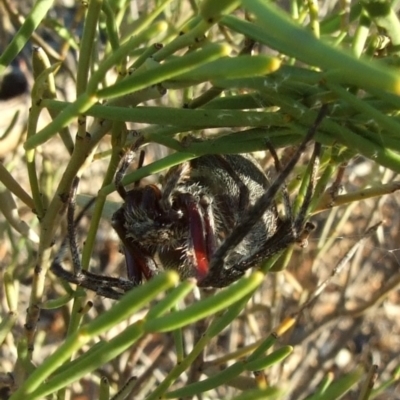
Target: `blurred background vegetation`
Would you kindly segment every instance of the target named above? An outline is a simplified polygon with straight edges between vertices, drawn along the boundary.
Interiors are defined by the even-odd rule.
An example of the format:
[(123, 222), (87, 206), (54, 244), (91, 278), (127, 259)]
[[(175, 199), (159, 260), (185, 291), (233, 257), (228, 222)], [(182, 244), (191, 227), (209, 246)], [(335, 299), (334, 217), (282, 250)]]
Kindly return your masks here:
[[(400, 335), (399, 201), (400, 143), (400, 96), (398, 0), (268, 2), (260, 0), (162, 0), (0, 1), (0, 235), (1, 300), (0, 317), (0, 399), (149, 399), (164, 398), (233, 399), (399, 399)], [(95, 205), (78, 228), (83, 267), (109, 275), (124, 275), (124, 261), (109, 219), (119, 200), (112, 181), (123, 152), (138, 141), (146, 151), (145, 166), (123, 178), (126, 185), (142, 178), (141, 184), (160, 182), (168, 167), (201, 155), (252, 152), (272, 179), (277, 175), (266, 144), (272, 145), (285, 163), (313, 123), (321, 104), (329, 104), (329, 112), (315, 137), (323, 146), (316, 193), (309, 214), (317, 228), (308, 239), (308, 248), (289, 248), (279, 260), (265, 260), (263, 279), (256, 273), (221, 291), (199, 290), (186, 281), (178, 284), (175, 274), (163, 275), (134, 290), (118, 303), (60, 281), (48, 269), (66, 233), (65, 202), (75, 176), (81, 176), (78, 205), (97, 195)], [(309, 154), (305, 153), (287, 185), (296, 205), (307, 179)], [(311, 305), (301, 309), (341, 262), (346, 265)], [(368, 226), (385, 221), (372, 235), (364, 236)], [(360, 244), (351, 258), (346, 253), (356, 244)]]

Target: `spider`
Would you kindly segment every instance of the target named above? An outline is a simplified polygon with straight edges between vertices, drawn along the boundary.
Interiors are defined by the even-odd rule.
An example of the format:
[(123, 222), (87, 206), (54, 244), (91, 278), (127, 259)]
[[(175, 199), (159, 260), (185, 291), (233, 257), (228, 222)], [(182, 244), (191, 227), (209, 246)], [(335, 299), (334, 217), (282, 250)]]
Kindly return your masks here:
[[(75, 225), (83, 214), (74, 221), (76, 182), (70, 197), (68, 211), (68, 232), (74, 272), (67, 271), (62, 265), (63, 251), (56, 257), (51, 268), (56, 275), (68, 281), (93, 291), (102, 296), (118, 299), (126, 292), (159, 272), (156, 256), (164, 268), (176, 269), (182, 279), (193, 277), (197, 279), (198, 286), (219, 288), (227, 286), (240, 278), (249, 269), (296, 243), (304, 244), (305, 238), (312, 229), (312, 224), (307, 221), (308, 210), (313, 193), (320, 149), (320, 144), (316, 142), (310, 163), (312, 167), (305, 197), (297, 213), (293, 214), (285, 182), (327, 112), (325, 104), (305, 137), (287, 164), (282, 167), (274, 149), (269, 146), (279, 176), (271, 183), (259, 165), (251, 156), (242, 154), (218, 155), (205, 155), (172, 168), (167, 172), (161, 190), (157, 185), (137, 186), (127, 191), (120, 182), (133, 158), (132, 152), (128, 152), (115, 178), (116, 188), (125, 202), (112, 216), (112, 224), (121, 240), (127, 268), (127, 278), (102, 276), (82, 269), (80, 265), (79, 253), (75, 235)], [(274, 199), (279, 189), (282, 189), (285, 214), (282, 218), (278, 213)], [(138, 166), (143, 164), (143, 156)]]

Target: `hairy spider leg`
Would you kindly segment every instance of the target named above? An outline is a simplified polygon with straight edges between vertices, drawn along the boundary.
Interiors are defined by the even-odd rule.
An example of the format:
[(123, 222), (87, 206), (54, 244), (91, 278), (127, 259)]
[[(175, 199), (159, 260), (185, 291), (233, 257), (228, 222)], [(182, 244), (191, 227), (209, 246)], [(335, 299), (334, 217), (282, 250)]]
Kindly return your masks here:
[[(281, 188), (283, 197), (283, 202), (286, 219), (293, 220), (292, 209), (290, 201), (290, 199), (287, 187), (286, 181), (282, 184)], [(274, 161), (275, 169), (279, 175), (282, 171), (282, 165), (274, 148), (269, 141), (266, 144), (266, 145)]]
[[(133, 161), (135, 153), (132, 147), (124, 155), (121, 160), (121, 164), (115, 175), (114, 182), (117, 191), (123, 200), (125, 200), (127, 193), (126, 189), (122, 184), (122, 180), (125, 175), (127, 170)], [(138, 165), (137, 169), (139, 169), (143, 166), (145, 154), (145, 152), (141, 151), (139, 156)], [(140, 180), (135, 183), (135, 187), (139, 186)]]
[[(283, 169), (279, 175), (264, 194), (259, 198), (240, 223), (239, 223), (214, 254), (210, 263), (210, 274), (206, 277), (205, 281), (200, 283), (201, 285), (206, 284), (209, 279), (213, 279), (211, 275), (219, 276), (223, 269), (224, 260), (229, 251), (237, 246), (244, 238), (247, 234), (260, 219), (265, 212), (272, 204), (277, 193), (297, 163), (301, 155), (305, 150), (308, 143), (315, 134), (318, 127), (327, 113), (328, 109), (327, 105), (323, 105), (320, 110), (315, 121), (308, 131), (304, 139), (293, 156)], [(292, 222), (290, 221), (290, 225), (292, 228)]]
[[(251, 257), (252, 263), (255, 260), (262, 261), (262, 259), (272, 255), (284, 249), (288, 246), (296, 242), (303, 248), (308, 244), (307, 240), (309, 235), (315, 228), (314, 224), (310, 222), (305, 222), (309, 211), (309, 207), (315, 190), (317, 173), (319, 168), (319, 160), (321, 149), (321, 143), (315, 142), (313, 152), (309, 163), (310, 169), (305, 196), (295, 217), (293, 211), (287, 190), (286, 183), (283, 187), (284, 195), (286, 190), (287, 215), (281, 226), (277, 231), (277, 234), (265, 242), (265, 244)], [(237, 268), (244, 271), (250, 267), (244, 259)], [(268, 249), (276, 249), (273, 252)], [(278, 158), (276, 162), (280, 163)]]
[[(305, 226), (303, 226), (305, 218), (308, 213), (309, 204), (313, 195), (315, 188), (315, 183), (317, 172), (319, 168), (319, 161), (321, 146), (318, 142), (315, 142), (314, 148), (312, 156), (310, 161), (311, 169), (309, 177), (310, 177), (304, 199), (296, 218), (294, 218), (292, 206), (290, 200), (286, 182), (282, 186), (283, 199), (285, 214), (285, 218), (292, 222), (292, 233), (293, 237), (298, 236), (298, 241), (302, 247), (307, 247), (307, 239), (309, 235), (315, 228), (314, 224), (307, 222)], [(282, 165), (275, 150), (271, 144), (267, 142), (267, 146), (274, 160), (275, 168), (279, 174), (282, 170)]]
[[(321, 144), (316, 141), (310, 162), (311, 167), (309, 179), (305, 196), (299, 210), (295, 218), (293, 225), (295, 232), (303, 237), (303, 231), (308, 235), (303, 238), (299, 237), (300, 241), (302, 242), (306, 241), (306, 239), (311, 231), (314, 230), (314, 225), (311, 223), (307, 223), (304, 227), (304, 222), (306, 218), (309, 213), (309, 209), (313, 194), (314, 194), (315, 186), (316, 179), (319, 167), (319, 162), (321, 150)], [(306, 247), (306, 243), (302, 243), (302, 247)]]
[(74, 273), (75, 275), (79, 275), (82, 270), (76, 235), (75, 215), (76, 203), (76, 198), (77, 190), (79, 185), (80, 179), (76, 176), (73, 181), (70, 192), (68, 201), (67, 218), (67, 232), (72, 261)]
[[(67, 236), (63, 241), (59, 251), (54, 259), (50, 269), (57, 276), (64, 280), (95, 292), (99, 295), (114, 299), (119, 299), (125, 291), (131, 290), (134, 286), (134, 282), (121, 278), (116, 278), (105, 276), (101, 276), (82, 269), (80, 259), (76, 236), (76, 227), (82, 219), (86, 212), (93, 204), (95, 198), (88, 202), (76, 218), (74, 217), (76, 205), (76, 193), (79, 182), (79, 178), (76, 177), (73, 182), (68, 201), (67, 218)], [(62, 264), (68, 243), (70, 248), (73, 267), (73, 272), (66, 270)]]
[(121, 162), (120, 166), (115, 175), (114, 179), (114, 183), (117, 191), (123, 200), (124, 199), (126, 198), (126, 194), (127, 192), (125, 188), (122, 184), (122, 180), (126, 172), (126, 171), (133, 160), (134, 156), (134, 154), (132, 150), (128, 150), (124, 155)]
[[(62, 243), (59, 251), (52, 263), (51, 269), (58, 277), (62, 274), (65, 276), (75, 276), (81, 272), (81, 268), (78, 248), (75, 231), (75, 225), (74, 216), (76, 204), (76, 194), (79, 183), (79, 178), (75, 177), (72, 183), (71, 189), (68, 198), (67, 221), (67, 236)], [(67, 246), (70, 248), (74, 272), (72, 273), (63, 269), (62, 265), (62, 260), (65, 254)], [(85, 209), (85, 211), (94, 203), (91, 200), (86, 206), (79, 215), (77, 219), (78, 223), (83, 218)]]

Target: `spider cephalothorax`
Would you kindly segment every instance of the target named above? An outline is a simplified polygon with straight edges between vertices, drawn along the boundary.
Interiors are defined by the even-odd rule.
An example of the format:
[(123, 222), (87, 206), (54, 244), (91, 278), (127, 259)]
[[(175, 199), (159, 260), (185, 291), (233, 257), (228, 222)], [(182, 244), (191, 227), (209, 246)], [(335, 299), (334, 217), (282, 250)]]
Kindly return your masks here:
[[(69, 216), (69, 234), (74, 272), (65, 271), (61, 263), (61, 255), (54, 260), (52, 270), (60, 277), (107, 297), (118, 299), (123, 293), (137, 285), (144, 279), (149, 279), (159, 271), (161, 266), (177, 270), (181, 278), (194, 277), (201, 287), (224, 287), (239, 279), (248, 269), (256, 266), (295, 243), (304, 243), (311, 226), (307, 221), (310, 203), (314, 190), (320, 145), (316, 142), (310, 164), (308, 185), (303, 199), (294, 216), (285, 185), (285, 182), (316, 130), (327, 110), (323, 105), (315, 122), (287, 164), (282, 167), (273, 148), (266, 143), (273, 156), (278, 176), (270, 184), (265, 174), (255, 160), (247, 155), (205, 155), (172, 168), (167, 173), (161, 187), (150, 185), (141, 188), (137, 186), (127, 192), (120, 182), (132, 159), (132, 151), (126, 156), (116, 176), (116, 187), (125, 203), (113, 215), (112, 224), (121, 239), (126, 260), (128, 279), (103, 276), (81, 269), (73, 227), (74, 194), (70, 195)], [(274, 198), (282, 188), (285, 217), (278, 216)]]

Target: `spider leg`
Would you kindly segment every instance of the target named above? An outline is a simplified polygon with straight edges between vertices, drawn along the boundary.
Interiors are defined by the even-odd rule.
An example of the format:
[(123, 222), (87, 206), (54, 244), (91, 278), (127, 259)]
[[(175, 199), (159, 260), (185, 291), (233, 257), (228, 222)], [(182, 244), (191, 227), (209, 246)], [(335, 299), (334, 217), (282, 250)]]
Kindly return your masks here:
[(296, 232), (300, 233), (305, 229), (304, 223), (309, 212), (310, 203), (314, 194), (315, 187), (316, 183), (316, 178), (319, 167), (319, 159), (321, 151), (321, 143), (316, 142), (314, 146), (314, 150), (310, 162), (311, 168), (309, 180), (305, 196), (303, 202), (300, 207), (298, 214), (296, 216), (294, 223), (294, 228)]
[[(67, 214), (67, 237), (63, 242), (58, 253), (54, 259), (50, 269), (57, 276), (69, 282), (80, 286), (95, 292), (99, 295), (113, 299), (119, 299), (127, 291), (134, 287), (134, 283), (128, 280), (121, 278), (116, 278), (98, 275), (82, 269), (76, 236), (75, 226), (80, 222), (88, 208), (92, 206), (95, 198), (86, 205), (75, 219), (74, 217), (76, 204), (76, 193), (79, 182), (79, 178), (75, 177), (70, 193)], [(73, 267), (73, 272), (68, 271), (63, 267), (62, 262), (69, 243)]]
[[(308, 143), (315, 134), (318, 127), (327, 112), (327, 105), (323, 105), (320, 110), (314, 123), (310, 128), (305, 137), (291, 159), (282, 170), (278, 177), (274, 181), (267, 190), (256, 202), (242, 220), (235, 228), (214, 254), (210, 263), (210, 275), (219, 275), (218, 270), (223, 270), (224, 259), (230, 250), (237, 246), (260, 219), (268, 208), (272, 206), (275, 196), (297, 163), (301, 155), (305, 150)], [(208, 275), (205, 279), (207, 281), (213, 278)]]
[[(281, 187), (283, 196), (283, 201), (285, 212), (286, 218), (292, 221), (293, 219), (293, 214), (286, 182), (284, 182)], [(282, 172), (282, 166), (277, 154), (273, 146), (267, 141), (266, 145), (274, 161), (275, 166), (275, 170), (276, 170), (278, 174)]]
[[(114, 182), (117, 190), (122, 199), (125, 199), (127, 192), (125, 188), (122, 184), (122, 180), (125, 175), (127, 170), (133, 161), (135, 152), (130, 148), (125, 154), (122, 158), (119, 169), (117, 171), (115, 175)], [(142, 164), (143, 164), (144, 156), (144, 152), (141, 152), (140, 154), (139, 165), (139, 169)]]
[[(319, 166), (319, 160), (321, 149), (321, 144), (316, 141), (310, 162), (311, 168), (310, 174), (305, 196), (296, 217), (294, 218), (293, 212), (286, 183), (282, 184), (283, 199), (285, 211), (286, 219), (292, 222), (292, 235), (294, 238), (298, 237), (298, 241), (302, 247), (307, 247), (307, 239), (309, 235), (315, 228), (314, 224), (308, 222), (304, 224), (306, 217), (309, 213), (309, 207), (315, 188), (315, 182), (317, 173)], [(270, 143), (267, 142), (267, 146), (274, 160), (276, 172), (281, 172), (282, 168), (281, 163), (275, 150)], [(267, 246), (271, 245), (267, 242)]]
[(67, 235), (64, 239), (50, 269), (58, 276), (62, 277), (63, 271), (65, 271), (69, 277), (70, 272), (64, 270), (61, 264), (64, 256), (68, 247), (72, 248), (74, 269), (75, 274), (81, 271), (78, 248), (76, 237), (75, 228), (85, 215), (87, 211), (93, 204), (96, 198), (93, 198), (87, 203), (74, 220), (74, 216), (76, 204), (75, 194), (79, 183), (79, 178), (75, 178), (70, 192), (67, 215)]
[(85, 288), (94, 292), (101, 296), (113, 299), (120, 299), (124, 292), (130, 290), (133, 286), (132, 282), (126, 281), (126, 283), (130, 283), (130, 287), (126, 286), (126, 288), (123, 292), (115, 290), (111, 286), (121, 287), (124, 284), (120, 278), (102, 277), (103, 278), (115, 279), (117, 281), (109, 282), (105, 279), (101, 279), (100, 283), (97, 275), (94, 280), (92, 274), (84, 270), (79, 274), (75, 274), (65, 269), (62, 265), (62, 257), (56, 257), (53, 262), (51, 268), (52, 272), (61, 279)]
[(167, 173), (164, 178), (164, 182), (161, 200), (162, 207), (166, 210), (170, 208), (172, 200), (171, 195), (180, 182), (186, 179), (188, 174), (190, 170), (190, 162), (185, 162), (169, 169)]
[[(261, 261), (275, 254), (291, 245), (294, 241), (299, 243), (301, 247), (306, 247), (309, 234), (315, 229), (314, 223), (309, 222), (305, 223), (308, 213), (311, 200), (314, 193), (317, 173), (319, 166), (319, 158), (321, 150), (321, 144), (316, 141), (310, 163), (311, 169), (305, 195), (299, 211), (294, 217), (286, 186), (285, 184), (283, 188), (284, 198), (286, 195), (285, 206), (288, 215), (285, 221), (281, 221), (281, 225), (278, 229), (278, 235), (274, 235), (269, 239), (265, 243), (258, 251), (240, 262), (235, 268), (243, 271), (260, 263)], [(274, 158), (279, 167), (280, 163), (275, 152)], [(273, 254), (268, 252), (269, 249), (274, 249)]]
[(76, 275), (80, 274), (82, 270), (79, 251), (76, 236), (75, 212), (76, 204), (76, 194), (80, 179), (76, 176), (73, 181), (69, 197), (68, 209), (67, 210), (67, 232), (72, 261), (75, 276)]

